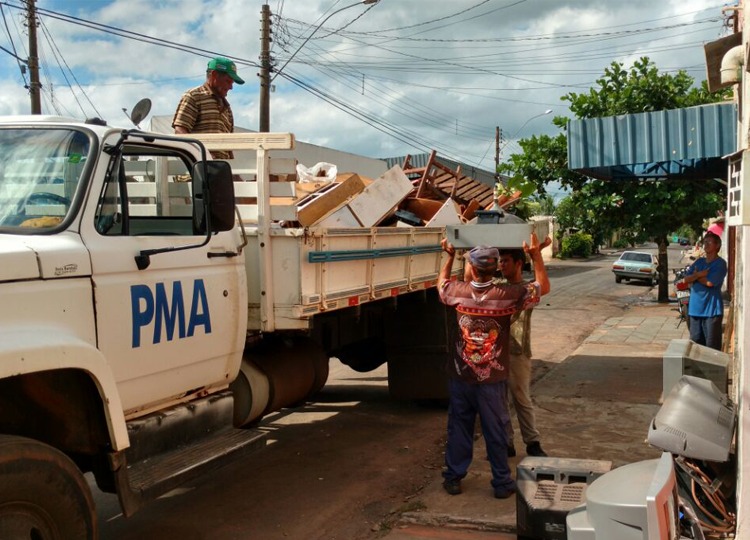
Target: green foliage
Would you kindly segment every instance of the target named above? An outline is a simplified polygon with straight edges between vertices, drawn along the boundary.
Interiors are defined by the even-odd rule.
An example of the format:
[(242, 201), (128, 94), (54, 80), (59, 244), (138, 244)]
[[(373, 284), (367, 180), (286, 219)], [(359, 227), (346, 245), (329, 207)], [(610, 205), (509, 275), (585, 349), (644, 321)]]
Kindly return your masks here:
[(527, 198), (536, 191), (537, 187), (535, 183), (520, 176), (516, 176), (508, 179), (506, 185), (501, 182), (497, 182), (494, 189), (496, 198), (502, 195), (511, 196), (517, 192), (521, 192), (521, 198)]
[(724, 91), (710, 94), (705, 83), (699, 88), (693, 87), (694, 79), (682, 69), (675, 74), (660, 73), (655, 65), (645, 56), (634, 62), (630, 70), (625, 70), (622, 63), (614, 62), (605, 69), (604, 76), (595, 81), (598, 87), (590, 89), (588, 93), (569, 93), (562, 98), (570, 102), (570, 110), (579, 118), (590, 118), (666, 110), (700, 105), (725, 100), (728, 93)]
[(629, 242), (627, 238), (621, 237), (614, 242), (613, 243), (613, 247), (617, 249), (624, 249), (630, 247), (631, 244)]
[[(566, 117), (559, 116), (552, 122), (561, 130), (557, 136), (535, 136), (518, 142), (524, 153), (511, 155), (508, 162), (500, 166), (502, 172), (510, 176), (521, 176), (536, 183), (540, 194), (544, 193), (545, 186), (554, 181), (570, 189), (572, 195), (558, 205), (555, 214), (562, 228), (576, 228), (590, 234), (597, 246), (614, 231), (619, 231), (628, 242), (637, 243), (650, 239), (665, 247), (668, 234), (683, 227), (699, 231), (705, 218), (712, 217), (725, 205), (724, 187), (709, 179), (687, 180), (664, 180), (638, 179), (618, 182), (594, 180), (568, 169), (567, 154)], [(619, 62), (613, 62), (587, 93), (568, 93), (562, 99), (569, 102), (571, 114), (580, 119), (674, 109), (722, 101), (730, 98), (730, 88), (711, 94), (705, 82), (696, 87), (692, 77), (683, 71), (661, 74), (649, 58), (638, 59), (628, 70)], [(659, 287), (659, 300), (666, 300), (667, 287)]]
[(531, 197), (530, 202), (531, 204), (535, 205), (535, 210), (531, 215), (539, 215), (550, 216), (554, 215), (556, 207), (554, 199), (550, 194), (536, 194)]
[(702, 231), (699, 227), (698, 231), (691, 226), (686, 224), (681, 226), (676, 230), (675, 234), (680, 238), (688, 238), (691, 242), (695, 239), (700, 237)]
[(591, 235), (582, 232), (578, 232), (564, 237), (563, 239), (561, 249), (561, 256), (564, 258), (577, 256), (587, 258), (593, 253), (594, 241)]
[[(546, 194), (545, 186), (551, 182), (558, 181), (563, 185), (576, 189), (580, 188), (586, 181), (586, 177), (568, 169), (567, 154), (567, 137), (563, 132), (554, 137), (543, 135), (520, 140), (519, 143), (524, 153), (511, 155), (507, 163), (501, 163), (498, 168), (499, 173), (514, 177), (521, 177), (536, 184), (537, 192), (541, 195)], [(556, 118), (554, 123), (559, 125)]]

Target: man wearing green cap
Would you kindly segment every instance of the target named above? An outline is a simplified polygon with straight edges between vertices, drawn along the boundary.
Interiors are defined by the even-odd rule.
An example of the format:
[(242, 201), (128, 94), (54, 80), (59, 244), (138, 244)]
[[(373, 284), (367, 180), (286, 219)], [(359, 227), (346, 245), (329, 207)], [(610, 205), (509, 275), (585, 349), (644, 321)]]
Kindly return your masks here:
[[(189, 90), (183, 95), (173, 118), (172, 126), (177, 134), (200, 133), (233, 133), (234, 125), (233, 117), (230, 105), (226, 98), (228, 91), (232, 89), (234, 83), (244, 84), (244, 80), (237, 74), (235, 63), (229, 59), (221, 57), (210, 59), (207, 66), (206, 82), (201, 86)], [(229, 152), (212, 151), (212, 156), (216, 159), (233, 159), (233, 154)]]

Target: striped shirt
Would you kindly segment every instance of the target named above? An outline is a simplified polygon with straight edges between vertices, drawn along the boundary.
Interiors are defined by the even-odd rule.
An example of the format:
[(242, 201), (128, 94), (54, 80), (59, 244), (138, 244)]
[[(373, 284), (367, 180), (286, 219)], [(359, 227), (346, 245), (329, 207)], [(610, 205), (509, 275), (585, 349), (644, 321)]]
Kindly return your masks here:
[[(184, 93), (176, 110), (172, 123), (172, 127), (182, 127), (191, 133), (232, 133), (234, 126), (232, 111), (228, 101), (215, 95), (207, 84), (191, 89)], [(233, 159), (232, 152), (212, 151), (211, 153), (214, 159)]]

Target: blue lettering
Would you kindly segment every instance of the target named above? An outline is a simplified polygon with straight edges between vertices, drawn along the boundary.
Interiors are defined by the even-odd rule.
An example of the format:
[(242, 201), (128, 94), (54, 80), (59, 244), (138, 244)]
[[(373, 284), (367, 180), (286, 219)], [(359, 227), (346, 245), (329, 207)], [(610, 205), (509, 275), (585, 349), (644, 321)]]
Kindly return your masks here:
[(176, 330), (178, 339), (195, 336), (196, 327), (203, 326), (205, 334), (211, 334), (210, 312), (205, 285), (203, 279), (196, 279), (193, 284), (193, 293), (187, 327), (186, 323), (185, 302), (182, 283), (178, 281), (172, 283), (171, 302), (167, 295), (167, 286), (163, 283), (156, 283), (153, 291), (148, 285), (131, 285), (132, 339), (132, 347), (137, 348), (141, 346), (141, 329), (153, 323), (153, 345), (162, 342), (162, 327), (168, 341), (173, 341)]
[(173, 282), (172, 305), (170, 306), (166, 294), (166, 289), (163, 283), (157, 283), (156, 288), (155, 303), (156, 309), (153, 342), (155, 345), (161, 341), (162, 325), (163, 319), (168, 341), (172, 341), (175, 329), (175, 323), (178, 322), (178, 334), (179, 338), (185, 338), (185, 322), (184, 303), (181, 282)]
[(211, 334), (211, 328), (210, 315), (205, 287), (202, 279), (197, 279), (194, 283), (192, 303), (187, 336), (191, 338), (194, 334), (196, 326), (202, 325), (206, 334)]
[(140, 347), (140, 329), (144, 326), (148, 325), (153, 319), (154, 313), (154, 300), (150, 289), (145, 285), (133, 285), (131, 289), (132, 330), (132, 347), (136, 348)]

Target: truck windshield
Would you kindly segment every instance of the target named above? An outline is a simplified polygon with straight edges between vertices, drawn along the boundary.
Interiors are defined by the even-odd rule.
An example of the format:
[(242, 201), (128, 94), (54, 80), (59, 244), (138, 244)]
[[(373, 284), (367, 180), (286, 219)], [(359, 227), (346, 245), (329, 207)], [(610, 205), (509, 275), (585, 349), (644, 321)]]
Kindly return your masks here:
[(0, 226), (4, 229), (15, 229), (19, 232), (32, 232), (36, 229), (53, 229), (63, 222), (70, 209), (72, 199), (78, 188), (90, 149), (90, 139), (82, 132), (69, 129), (45, 129), (9, 128), (0, 130)]

